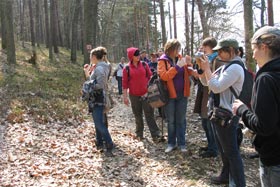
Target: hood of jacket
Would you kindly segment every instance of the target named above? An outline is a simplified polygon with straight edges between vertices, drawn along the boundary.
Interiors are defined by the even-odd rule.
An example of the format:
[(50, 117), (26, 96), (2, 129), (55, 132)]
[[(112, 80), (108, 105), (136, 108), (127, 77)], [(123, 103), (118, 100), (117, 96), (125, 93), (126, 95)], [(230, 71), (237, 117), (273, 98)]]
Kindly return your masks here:
[(259, 70), (256, 74), (256, 78), (261, 74), (264, 72), (280, 72), (280, 58), (279, 57), (272, 60), (267, 63), (261, 68)]
[(127, 48), (127, 56), (130, 62), (131, 61), (132, 61), (135, 51), (139, 50), (140, 49), (133, 47), (129, 47), (131, 48)]

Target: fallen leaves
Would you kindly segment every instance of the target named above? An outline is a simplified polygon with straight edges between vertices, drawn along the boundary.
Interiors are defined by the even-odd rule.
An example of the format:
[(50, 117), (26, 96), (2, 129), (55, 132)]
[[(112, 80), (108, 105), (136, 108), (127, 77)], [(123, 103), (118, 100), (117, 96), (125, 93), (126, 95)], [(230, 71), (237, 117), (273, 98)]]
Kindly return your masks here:
[[(121, 98), (116, 98), (116, 106), (109, 112), (109, 130), (116, 146), (114, 153), (115, 157), (109, 158), (104, 156), (104, 153), (96, 149), (94, 142), (95, 138), (95, 132), (94, 125), (90, 116), (81, 123), (74, 120), (63, 120), (59, 121), (55, 120), (42, 123), (34, 122), (27, 116), (24, 118), (29, 119), (21, 123), (7, 123), (5, 131), (5, 149), (1, 156), (0, 165), (0, 180), (2, 186), (98, 186), (133, 187), (143, 186), (152, 187), (160, 186), (164, 187), (175, 186), (179, 187), (188, 186), (204, 187), (211, 186), (209, 179), (210, 176), (218, 172), (220, 168), (220, 158), (210, 159), (203, 159), (198, 156), (198, 151), (199, 147), (206, 143), (201, 140), (205, 136), (198, 117), (189, 110), (188, 117), (188, 121), (187, 144), (188, 152), (183, 154), (178, 149), (168, 154), (164, 154), (167, 142), (159, 143), (153, 143), (148, 129), (145, 124), (144, 141), (139, 141), (135, 136), (135, 127), (134, 120), (131, 108), (120, 103)], [(258, 185), (258, 170), (257, 161), (244, 158), (247, 186), (252, 187)], [(243, 154), (253, 151), (247, 142), (242, 149)], [(164, 136), (167, 132), (166, 125), (164, 122)], [(157, 119), (157, 121), (161, 130), (161, 119)], [(192, 109), (192, 101), (190, 101), (189, 109)]]

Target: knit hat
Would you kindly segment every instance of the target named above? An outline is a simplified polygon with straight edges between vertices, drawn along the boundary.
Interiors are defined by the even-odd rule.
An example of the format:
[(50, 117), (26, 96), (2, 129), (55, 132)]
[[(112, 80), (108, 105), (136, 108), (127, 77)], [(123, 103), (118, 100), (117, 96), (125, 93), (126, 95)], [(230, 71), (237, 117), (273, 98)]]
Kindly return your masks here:
[(252, 38), (251, 43), (253, 44), (258, 43), (259, 39), (265, 38), (267, 36), (273, 36), (280, 37), (280, 30), (278, 28), (271, 26), (265, 26), (261, 28), (255, 32)]
[(216, 46), (216, 47), (213, 48), (213, 50), (217, 50), (221, 49), (225, 47), (233, 47), (234, 49), (238, 49), (239, 45), (237, 41), (234, 39), (223, 39), (221, 40), (220, 40)]

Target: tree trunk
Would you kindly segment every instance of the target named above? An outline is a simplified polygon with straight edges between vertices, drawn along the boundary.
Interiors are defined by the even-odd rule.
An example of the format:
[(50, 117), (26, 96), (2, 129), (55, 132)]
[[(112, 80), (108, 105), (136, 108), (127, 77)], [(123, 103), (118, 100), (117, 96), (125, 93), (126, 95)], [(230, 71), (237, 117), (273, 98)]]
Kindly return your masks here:
[(25, 0), (21, 0), (20, 5), (20, 39), (22, 43), (22, 47), (25, 48), (25, 44), (24, 40), (25, 40), (24, 36), (25, 30), (24, 32), (25, 21), (24, 17), (25, 18), (24, 14), (25, 10)]
[(206, 17), (205, 16), (205, 12), (203, 7), (203, 3), (202, 0), (196, 0), (196, 2), (198, 6), (199, 13), (202, 27), (203, 33), (203, 38), (205, 38), (209, 36), (209, 30)]
[(265, 25), (264, 18), (266, 16), (264, 16), (266, 8), (265, 0), (261, 0), (261, 11), (260, 9), (261, 13), (260, 14), (261, 26), (264, 26)]
[(35, 46), (35, 41), (34, 26), (33, 15), (32, 0), (30, 0), (28, 1), (29, 5), (29, 9), (30, 23), (30, 28), (31, 40), (31, 44), (34, 48)]
[(160, 15), (161, 19), (162, 35), (162, 43), (164, 46), (167, 40), (166, 35), (165, 19), (164, 12), (164, 7), (163, 0), (160, 0)]
[(89, 58), (90, 47), (92, 48), (96, 46), (96, 31), (98, 16), (98, 0), (84, 0), (84, 61), (85, 65), (86, 63), (88, 64), (90, 59)]
[(45, 42), (47, 49), (49, 46), (49, 41), (50, 43), (49, 36), (49, 18), (48, 9), (49, 11), (48, 4), (48, 0), (44, 0), (44, 4), (45, 16), (45, 26), (46, 38)]
[(1, 0), (0, 3), (0, 10), (1, 26), (1, 30), (2, 44), (1, 42), (2, 49), (6, 49), (7, 47), (7, 30), (5, 26), (4, 27), (5, 23), (5, 16), (6, 16), (5, 12), (6, 4), (4, 0)]
[(188, 55), (190, 55), (190, 39), (189, 35), (190, 31), (189, 26), (189, 21), (188, 6), (188, 0), (185, 0), (185, 36), (186, 42), (185, 53)]
[(245, 0), (247, 1), (243, 1), (244, 13), (244, 19), (245, 37), (245, 48), (246, 64), (248, 69), (254, 71), (255, 69), (255, 63), (253, 62), (252, 55), (251, 43), (250, 41), (253, 35), (253, 15), (252, 4), (253, 6), (252, 0)]
[(176, 4), (175, 0), (173, 0), (173, 18), (174, 24), (173, 22), (174, 28), (174, 38), (177, 38), (177, 31), (176, 16)]
[(273, 5), (273, 0), (267, 0), (268, 15), (268, 25), (270, 26), (274, 26), (274, 20)]
[(71, 61), (72, 63), (76, 63), (77, 57), (76, 53), (77, 49), (77, 48), (78, 26), (79, 14), (81, 6), (81, 0), (76, 0), (74, 9), (74, 13), (73, 17), (71, 31), (72, 29), (72, 34), (71, 51)]
[(14, 35), (13, 18), (13, 1), (7, 0), (1, 0), (4, 1), (5, 6), (4, 7), (4, 14), (6, 15), (5, 17), (4, 26), (7, 30), (9, 32), (6, 32), (7, 46), (7, 60), (9, 64), (16, 64), (16, 55), (15, 50)]
[(37, 46), (38, 46), (39, 48), (41, 39), (40, 34), (41, 36), (40, 31), (40, 0), (36, 0), (35, 2), (36, 6), (35, 15), (36, 13), (36, 19), (35, 17), (36, 25), (35, 30)]
[(154, 28), (154, 39), (155, 51), (158, 51), (158, 42), (157, 27), (157, 23), (156, 8), (156, 4), (155, 0), (153, 0), (153, 13), (155, 25)]
[(191, 28), (191, 56), (193, 56), (194, 52), (193, 45), (194, 47), (194, 9), (195, 5), (194, 0), (192, 2), (192, 13)]
[(172, 28), (171, 19), (171, 15), (170, 4), (168, 1), (168, 8), (169, 22), (169, 26), (170, 38), (173, 38), (172, 33)]
[(55, 5), (56, 1), (54, 0), (50, 0), (50, 27), (51, 29), (50, 36), (52, 39), (52, 46), (54, 50), (54, 53), (59, 53), (57, 42), (58, 37), (57, 36), (58, 32), (57, 31), (57, 20), (55, 8), (56, 7)]

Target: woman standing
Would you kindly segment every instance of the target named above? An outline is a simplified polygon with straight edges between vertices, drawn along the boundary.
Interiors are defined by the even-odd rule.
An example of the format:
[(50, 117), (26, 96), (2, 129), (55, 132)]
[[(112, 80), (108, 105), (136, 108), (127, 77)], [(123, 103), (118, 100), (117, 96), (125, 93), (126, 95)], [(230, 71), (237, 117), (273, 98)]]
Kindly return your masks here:
[(143, 135), (144, 128), (143, 115), (143, 111), (145, 116), (147, 124), (149, 128), (153, 141), (156, 142), (160, 141), (160, 131), (158, 127), (154, 118), (154, 110), (148, 103), (145, 98), (147, 91), (148, 82), (152, 74), (151, 71), (146, 62), (140, 62), (140, 54), (139, 49), (134, 47), (127, 48), (127, 54), (129, 61), (128, 65), (123, 69), (123, 77), (122, 81), (123, 89), (123, 98), (124, 104), (129, 105), (129, 100), (130, 100), (133, 113), (135, 118), (136, 126), (136, 135), (139, 140), (143, 140), (144, 136)]
[(106, 94), (108, 94), (108, 78), (110, 71), (110, 65), (106, 61), (106, 56), (107, 52), (106, 48), (102, 47), (97, 47), (91, 51), (90, 56), (91, 64), (95, 65), (94, 71), (91, 70), (90, 67), (84, 67), (85, 76), (91, 80), (95, 80), (94, 94), (95, 98), (94, 104), (92, 112), (92, 116), (94, 121), (96, 133), (96, 143), (97, 149), (103, 148), (103, 141), (105, 141), (106, 151), (106, 156), (113, 156), (112, 151), (113, 147), (113, 143), (111, 137), (111, 136), (105, 123), (106, 119), (104, 119), (104, 115), (106, 103), (107, 102), (106, 98)]
[(233, 108), (234, 113), (241, 117), (246, 127), (253, 131), (256, 135), (253, 142), (254, 146), (260, 157), (260, 175), (262, 187), (273, 187), (280, 186), (280, 108), (279, 110), (280, 102), (279, 94), (280, 96), (280, 29), (269, 26), (265, 26), (257, 31), (252, 38), (251, 45), (253, 53), (253, 58), (256, 60), (259, 67), (260, 68), (256, 75), (251, 104), (253, 110), (249, 110), (242, 102), (238, 100), (234, 103)]
[(186, 142), (185, 138), (186, 132), (186, 113), (188, 100), (188, 96), (190, 96), (190, 81), (189, 77), (193, 71), (188, 68), (186, 60), (190, 63), (190, 58), (183, 58), (178, 61), (179, 53), (181, 49), (181, 43), (176, 39), (172, 39), (165, 44), (164, 51), (165, 54), (160, 57), (158, 61), (158, 73), (161, 79), (167, 83), (167, 87), (169, 94), (169, 102), (164, 107), (166, 117), (168, 125), (168, 145), (164, 152), (168, 153), (173, 150), (178, 146), (182, 152), (186, 152)]
[(211, 95), (210, 101), (213, 112), (211, 120), (213, 124), (213, 127), (216, 132), (217, 145), (222, 158), (223, 166), (220, 176), (210, 178), (212, 183), (219, 184), (229, 183), (230, 187), (238, 186), (239, 187), (245, 187), (245, 180), (243, 164), (237, 144), (237, 135), (238, 121), (230, 120), (219, 120), (223, 116), (218, 116), (218, 111), (224, 113), (224, 115), (230, 117), (232, 114), (232, 104), (235, 98), (229, 87), (232, 87), (239, 94), (241, 91), (244, 80), (244, 71), (242, 66), (238, 64), (231, 64), (231, 62), (236, 61), (242, 63), (241, 59), (238, 55), (238, 42), (234, 39), (224, 39), (219, 41), (217, 46), (212, 50), (218, 50), (218, 55), (221, 60), (225, 62), (225, 64), (219, 68), (212, 74), (208, 59), (205, 55), (201, 60), (201, 68), (204, 72), (201, 78), (202, 85), (208, 86), (211, 91), (210, 95)]

